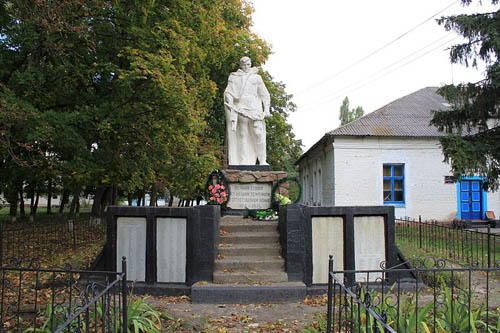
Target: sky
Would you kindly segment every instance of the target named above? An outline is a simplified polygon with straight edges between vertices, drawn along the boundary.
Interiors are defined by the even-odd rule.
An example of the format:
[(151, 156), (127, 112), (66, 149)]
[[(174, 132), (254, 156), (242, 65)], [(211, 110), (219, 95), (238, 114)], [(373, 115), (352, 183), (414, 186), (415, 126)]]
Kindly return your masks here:
[(262, 67), (270, 73), (276, 81), (283, 82), (297, 107), (297, 111), (291, 114), (289, 120), (297, 137), (303, 141), (305, 151), (321, 138), (325, 133), (339, 127), (339, 110), (343, 100), (347, 95), (351, 109), (361, 105), (367, 114), (399, 98), (426, 87), (463, 82), (475, 82), (483, 77), (484, 68), (481, 64), (477, 69), (450, 63), (448, 47), (464, 40), (454, 32), (449, 32), (435, 22), (438, 17), (460, 14), (491, 11), (500, 8), (489, 5), (489, 0), (484, 0), (481, 7), (477, 1), (464, 8), (459, 1), (443, 0), (386, 0), (380, 1), (362, 0), (339, 1), (335, 0), (252, 0), (254, 9), (252, 30), (272, 46), (273, 53)]

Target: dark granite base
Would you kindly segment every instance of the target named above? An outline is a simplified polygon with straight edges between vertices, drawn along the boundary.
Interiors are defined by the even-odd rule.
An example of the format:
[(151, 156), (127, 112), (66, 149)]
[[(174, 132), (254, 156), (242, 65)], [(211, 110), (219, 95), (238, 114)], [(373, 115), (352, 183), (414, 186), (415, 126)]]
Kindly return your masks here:
[(203, 284), (197, 283), (192, 286), (191, 293), (191, 301), (194, 303), (225, 304), (234, 304), (265, 303), (286, 302), (303, 301), (307, 293), (307, 288), (303, 283), (293, 282), (286, 282), (277, 284), (257, 286), (249, 285), (231, 285)]
[(229, 164), (228, 169), (231, 170), (250, 171), (270, 171), (270, 166), (268, 165), (230, 165)]
[(163, 296), (182, 296), (187, 295), (188, 297), (191, 293), (191, 287), (181, 283), (177, 284), (171, 283), (158, 283), (151, 285), (139, 282), (129, 283), (134, 294), (142, 295)]

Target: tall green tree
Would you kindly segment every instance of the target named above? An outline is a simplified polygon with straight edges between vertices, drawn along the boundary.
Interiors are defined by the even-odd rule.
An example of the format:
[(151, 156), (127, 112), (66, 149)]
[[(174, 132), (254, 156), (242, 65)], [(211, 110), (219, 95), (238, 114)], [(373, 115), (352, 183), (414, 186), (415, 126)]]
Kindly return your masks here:
[[(166, 1), (77, 0), (45, 1), (10, 0), (0, 5), (0, 148), (1, 154), (0, 186), (14, 206), (17, 201), (18, 188), (25, 182), (57, 180), (64, 184), (63, 192), (79, 194), (82, 190), (94, 194), (94, 214), (99, 215), (117, 192), (133, 193), (160, 186), (181, 197), (192, 198), (200, 194), (207, 174), (223, 164), (224, 111), (222, 94), (227, 84), (227, 78), (242, 55), (249, 55), (257, 66), (264, 63), (270, 51), (269, 46), (250, 30), (252, 8), (245, 0), (211, 1)], [(284, 86), (269, 79), (269, 84), (274, 87), (273, 118), (270, 133), (278, 154), (272, 161), (279, 168), (288, 157), (279, 156), (282, 147), (295, 142), (290, 125), (286, 123), (287, 112), (292, 109), (290, 98), (284, 91)], [(45, 184), (39, 184), (37, 188), (45, 188)], [(296, 146), (291, 151), (296, 155)]]
[(359, 106), (353, 109), (349, 109), (349, 100), (347, 96), (346, 96), (343, 101), (341, 106), (339, 110), (339, 119), (341, 123), (341, 125), (345, 125), (363, 116), (364, 112), (363, 107)]
[[(500, 45), (500, 11), (494, 12), (452, 16), (440, 18), (437, 22), (446, 29), (455, 31), (466, 39), (464, 43), (453, 46), (450, 51), (450, 58), (452, 63), (459, 63), (469, 66), (477, 67), (478, 61), (483, 61), (486, 67), (484, 79), (474, 83), (464, 83), (456, 85), (447, 85), (440, 88), (439, 93), (447, 99), (451, 105), (450, 110), (442, 111), (435, 111), (431, 123), (437, 126), (439, 130), (444, 131), (448, 134), (440, 140), (445, 158), (451, 165), (454, 176), (459, 177), (466, 175), (479, 175), (487, 178), (486, 187), (493, 189), (498, 189), (500, 177), (500, 67), (499, 59)], [(462, 0), (462, 5), (469, 5), (473, 0)], [(492, 5), (498, 4), (499, 0), (491, 0)]]
[(272, 170), (285, 171), (290, 176), (297, 176), (298, 174), (294, 162), (302, 155), (302, 144), (301, 140), (296, 138), (292, 127), (288, 122), (289, 115), (296, 110), (296, 106), (292, 100), (292, 95), (286, 93), (286, 86), (281, 82), (274, 81), (270, 73), (263, 71), (261, 74), (271, 97), (270, 111), (272, 116), (266, 119), (266, 125), (267, 135), (266, 139), (267, 149), (267, 160)]

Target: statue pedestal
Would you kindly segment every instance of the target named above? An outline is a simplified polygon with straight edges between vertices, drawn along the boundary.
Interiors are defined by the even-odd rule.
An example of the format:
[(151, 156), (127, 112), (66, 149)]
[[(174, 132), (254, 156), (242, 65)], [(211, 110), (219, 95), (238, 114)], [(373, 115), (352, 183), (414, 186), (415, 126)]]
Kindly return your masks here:
[(228, 165), (228, 170), (232, 170), (249, 171), (265, 171), (269, 172), (270, 170), (270, 166), (268, 165)]
[[(287, 173), (282, 171), (262, 171), (224, 170), (224, 174), (229, 186), (230, 192), (230, 196), (227, 205), (227, 210), (235, 210), (254, 209), (263, 210), (271, 208), (272, 204), (271, 199), (272, 191), (279, 180), (287, 177)], [(281, 184), (280, 193), (286, 194), (288, 183)]]

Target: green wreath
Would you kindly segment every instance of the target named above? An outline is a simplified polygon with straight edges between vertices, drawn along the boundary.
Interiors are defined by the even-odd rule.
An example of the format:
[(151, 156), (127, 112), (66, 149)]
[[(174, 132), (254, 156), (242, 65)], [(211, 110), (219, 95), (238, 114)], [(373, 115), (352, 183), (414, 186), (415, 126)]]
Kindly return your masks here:
[(296, 203), (300, 201), (302, 193), (302, 188), (298, 178), (294, 177), (286, 177), (277, 181), (275, 185), (273, 187), (271, 193), (271, 205), (272, 209), (277, 210), (279, 210), (280, 201), (281, 200), (276, 198), (276, 194), (279, 194), (279, 189), (282, 184), (288, 182), (295, 182), (298, 186), (298, 194), (296, 199), (292, 201), (292, 203)]
[(206, 183), (205, 190), (206, 196), (206, 200), (208, 205), (221, 205), (223, 209), (225, 209), (229, 200), (230, 196), (230, 189), (229, 184), (227, 180), (223, 171), (219, 170), (216, 170), (209, 174)]

